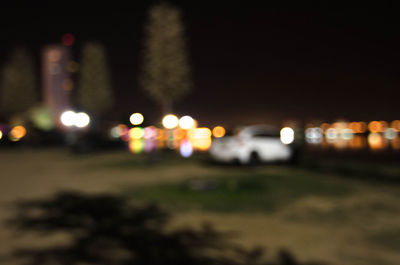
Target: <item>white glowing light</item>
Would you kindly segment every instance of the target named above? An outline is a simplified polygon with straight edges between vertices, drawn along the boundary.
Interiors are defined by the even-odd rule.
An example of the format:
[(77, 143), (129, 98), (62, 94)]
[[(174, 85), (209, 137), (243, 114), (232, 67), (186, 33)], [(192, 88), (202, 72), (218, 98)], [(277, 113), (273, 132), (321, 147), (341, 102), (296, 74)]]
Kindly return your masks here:
[(326, 138), (329, 139), (337, 139), (338, 135), (337, 129), (333, 128), (329, 128), (328, 130), (327, 128), (326, 134)]
[(322, 138), (323, 134), (322, 129), (318, 127), (313, 127), (315, 128), (310, 128), (306, 129), (305, 135), (306, 133), (306, 138), (313, 139), (318, 139)]
[(163, 126), (168, 129), (172, 129), (178, 126), (179, 121), (178, 117), (172, 114), (169, 114), (165, 116), (162, 121)]
[(342, 130), (341, 133), (341, 138), (345, 140), (349, 140), (353, 138), (354, 134), (353, 130), (349, 128), (346, 128)]
[(192, 117), (188, 116), (182, 116), (184, 117), (180, 118), (179, 122), (179, 126), (183, 129), (188, 130), (193, 128), (195, 124), (194, 119)]
[(395, 139), (397, 136), (397, 132), (396, 130), (392, 128), (389, 128), (385, 130), (384, 135), (385, 138), (391, 140)]
[(75, 125), (76, 115), (76, 113), (72, 111), (66, 111), (64, 112), (63, 112), (60, 118), (62, 124), (68, 127)]
[(110, 132), (110, 136), (113, 138), (119, 138), (121, 134), (121, 129), (119, 127), (115, 126), (116, 127), (111, 128)]
[(81, 112), (80, 113), (76, 113), (75, 118), (75, 126), (81, 128), (83, 128), (89, 125), (90, 121), (90, 117), (85, 113)]
[(280, 134), (281, 142), (285, 144), (289, 144), (293, 142), (294, 140), (294, 130), (292, 128), (288, 127), (285, 127), (281, 129)]
[(180, 153), (183, 157), (187, 158), (191, 156), (193, 152), (193, 148), (192, 144), (188, 141), (184, 141), (180, 146)]
[(3, 134), (1, 130), (0, 131), (0, 139), (2, 139)]
[(143, 123), (144, 119), (143, 115), (140, 113), (133, 113), (130, 117), (130, 121), (132, 125), (139, 125)]

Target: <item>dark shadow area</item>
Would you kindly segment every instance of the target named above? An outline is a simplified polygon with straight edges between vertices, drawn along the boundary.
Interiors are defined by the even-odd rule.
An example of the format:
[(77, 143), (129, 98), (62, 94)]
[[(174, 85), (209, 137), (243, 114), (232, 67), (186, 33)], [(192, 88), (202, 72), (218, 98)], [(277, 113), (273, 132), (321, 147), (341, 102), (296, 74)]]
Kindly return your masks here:
[(35, 232), (41, 235), (52, 235), (60, 232), (67, 233), (71, 239), (69, 243), (32, 249), (19, 249), (14, 252), (12, 259), (21, 259), (26, 264), (32, 265), (61, 264), (65, 265), (82, 264), (126, 265), (131, 264), (175, 264), (209, 264), (246, 265), (257, 264), (274, 265), (317, 264), (323, 263), (299, 263), (288, 250), (282, 250), (273, 261), (267, 261), (263, 248), (245, 249), (230, 242), (232, 234), (222, 233), (216, 230), (210, 225), (204, 225), (201, 229), (181, 228), (172, 230), (167, 228), (169, 218), (168, 214), (155, 205), (136, 207), (131, 205), (123, 198), (110, 195), (89, 195), (73, 192), (64, 192), (46, 200), (22, 201), (16, 205), (17, 212), (14, 218), (8, 221), (8, 225), (20, 232)]
[(363, 180), (375, 183), (385, 183), (400, 184), (400, 169), (399, 164), (388, 164), (390, 163), (372, 161), (343, 158), (342, 159), (338, 158), (306, 158), (296, 165), (295, 167), (314, 171), (327, 174), (334, 174), (346, 178), (362, 179)]

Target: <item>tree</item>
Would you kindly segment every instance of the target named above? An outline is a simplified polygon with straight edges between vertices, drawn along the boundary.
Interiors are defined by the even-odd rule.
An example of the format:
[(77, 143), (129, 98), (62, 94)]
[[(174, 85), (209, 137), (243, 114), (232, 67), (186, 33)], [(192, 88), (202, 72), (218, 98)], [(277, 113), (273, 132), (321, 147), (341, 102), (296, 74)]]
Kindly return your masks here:
[(164, 113), (171, 112), (173, 103), (182, 98), (191, 88), (190, 72), (186, 46), (184, 39), (184, 28), (181, 21), (181, 14), (179, 10), (171, 5), (166, 3), (161, 3), (151, 8), (149, 12), (149, 16), (147, 24), (145, 28), (144, 58), (141, 80), (141, 85), (151, 98), (160, 104)]
[(99, 114), (110, 108), (113, 103), (113, 97), (111, 87), (110, 74), (106, 58), (105, 48), (101, 44), (93, 42), (89, 42), (84, 45), (82, 50), (81, 67), (78, 91), (77, 93), (79, 105), (85, 110), (93, 114)]
[(5, 65), (2, 72), (1, 89), (1, 109), (7, 114), (11, 115), (25, 112), (34, 105), (37, 101), (36, 78), (34, 71), (34, 66), (33, 59), (29, 53), (25, 48), (19, 47), (14, 50), (9, 60)]

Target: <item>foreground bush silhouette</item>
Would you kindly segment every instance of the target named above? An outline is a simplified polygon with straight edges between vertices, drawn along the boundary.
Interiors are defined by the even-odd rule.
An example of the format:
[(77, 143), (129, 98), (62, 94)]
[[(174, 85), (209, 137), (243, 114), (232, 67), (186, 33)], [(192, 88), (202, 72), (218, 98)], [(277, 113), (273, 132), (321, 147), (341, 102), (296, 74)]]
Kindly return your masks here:
[(151, 205), (143, 207), (135, 207), (129, 204), (124, 198), (107, 195), (85, 195), (73, 192), (64, 192), (48, 200), (23, 201), (17, 204), (17, 215), (8, 223), (21, 232), (34, 231), (49, 234), (64, 232), (71, 236), (71, 242), (67, 244), (31, 249), (19, 249), (14, 252), (14, 257), (23, 259), (26, 264), (34, 265), (59, 264), (67, 265), (80, 264), (112, 265), (145, 264), (172, 264), (176, 265), (193, 264), (249, 265), (253, 264), (278, 265), (291, 265), (300, 264), (287, 251), (282, 251), (278, 257), (278, 261), (273, 263), (265, 261), (263, 249), (257, 248), (246, 250), (229, 242), (230, 235), (216, 231), (211, 225), (205, 225), (198, 230), (188, 228), (172, 230), (165, 229), (169, 216), (155, 205)]

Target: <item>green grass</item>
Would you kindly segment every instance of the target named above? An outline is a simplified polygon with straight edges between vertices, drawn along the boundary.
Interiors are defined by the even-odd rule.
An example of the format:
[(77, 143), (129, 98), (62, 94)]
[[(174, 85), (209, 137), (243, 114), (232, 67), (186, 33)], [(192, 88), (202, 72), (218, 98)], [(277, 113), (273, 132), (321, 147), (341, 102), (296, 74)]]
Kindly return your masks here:
[(368, 161), (364, 161), (353, 159), (340, 159), (327, 158), (323, 159), (306, 159), (302, 162), (300, 166), (312, 170), (324, 172), (329, 172), (346, 177), (357, 178), (361, 178), (365, 181), (369, 181), (380, 182), (385, 181), (396, 182), (400, 182), (400, 165), (396, 162), (392, 161), (380, 162)]
[(253, 172), (243, 172), (238, 175), (220, 176), (197, 178), (190, 179), (178, 183), (168, 184), (162, 184), (139, 188), (127, 188), (123, 191), (126, 195), (136, 201), (156, 202), (168, 208), (175, 209), (197, 209), (213, 211), (231, 212), (236, 211), (255, 211), (270, 212), (276, 210), (280, 207), (298, 198), (311, 195), (324, 196), (343, 196), (351, 193), (352, 188), (347, 185), (317, 176), (305, 174), (294, 174), (289, 171), (282, 174), (264, 174)]
[(106, 162), (98, 163), (94, 163), (90, 166), (90, 170), (100, 168), (109, 169), (111, 168), (123, 170), (133, 170), (137, 169), (146, 170), (146, 169), (151, 170), (155, 168), (166, 167), (176, 167), (184, 164), (193, 163), (197, 162), (202, 159), (201, 154), (187, 159), (182, 157), (174, 151), (170, 150), (165, 151), (161, 152), (137, 154), (131, 154), (128, 156), (121, 159), (111, 160)]

